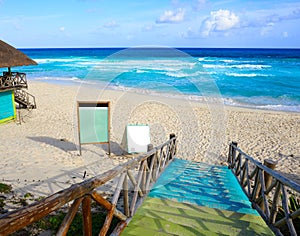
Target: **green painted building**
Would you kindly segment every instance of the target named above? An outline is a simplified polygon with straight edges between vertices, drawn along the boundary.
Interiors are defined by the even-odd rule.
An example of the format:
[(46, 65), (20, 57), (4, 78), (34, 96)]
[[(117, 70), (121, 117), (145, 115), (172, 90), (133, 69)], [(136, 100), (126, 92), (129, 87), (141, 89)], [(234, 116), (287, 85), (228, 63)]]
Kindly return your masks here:
[(14, 99), (14, 90), (7, 90), (1, 91), (0, 89), (0, 124), (4, 123), (8, 121), (16, 119), (16, 109)]

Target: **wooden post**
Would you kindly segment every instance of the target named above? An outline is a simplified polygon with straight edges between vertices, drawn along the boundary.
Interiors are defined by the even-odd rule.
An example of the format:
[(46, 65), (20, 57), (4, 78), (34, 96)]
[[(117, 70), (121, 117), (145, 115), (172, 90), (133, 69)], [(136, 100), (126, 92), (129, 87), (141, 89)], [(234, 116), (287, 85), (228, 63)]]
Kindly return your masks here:
[[(272, 176), (271, 176), (267, 173), (264, 170), (264, 176), (265, 190), (266, 190), (271, 186), (272, 182)], [(275, 169), (277, 162), (274, 161), (270, 159), (265, 159), (264, 161), (264, 165), (269, 168), (273, 170)], [(264, 206), (263, 201), (259, 201), (261, 202), (259, 204), (263, 212), (265, 212), (265, 210), (266, 210)]]
[[(157, 162), (155, 159), (154, 162), (152, 172), (152, 176), (153, 180), (155, 179), (155, 175), (157, 166)], [(147, 160), (147, 163), (150, 171), (151, 167), (152, 159), (156, 157), (154, 156), (157, 154), (154, 154), (150, 156)], [(153, 144), (148, 144), (147, 149), (148, 152), (152, 150), (154, 148)], [(147, 177), (150, 178), (150, 177), (151, 176)], [(148, 187), (147, 185), (146, 187)]]
[(85, 236), (91, 236), (92, 234), (92, 225), (91, 208), (91, 197), (92, 196), (88, 195), (83, 199), (82, 203), (83, 221), (83, 232)]
[[(170, 159), (174, 158), (173, 157), (173, 155), (176, 155), (176, 151), (177, 153), (175, 142), (177, 141), (174, 140), (171, 147), (172, 147)], [(170, 140), (171, 139), (175, 137), (177, 136), (173, 133), (172, 132), (169, 136)], [(173, 147), (175, 149), (173, 152)]]
[(123, 195), (124, 205), (124, 212), (127, 217), (131, 216), (130, 215), (129, 206), (129, 202), (128, 187), (128, 180), (127, 173), (126, 173), (123, 184), (123, 193), (124, 197)]
[[(269, 168), (273, 170), (275, 169), (277, 162), (274, 161), (269, 159), (265, 159), (264, 161), (264, 165)], [(272, 175), (271, 177), (268, 173), (264, 172), (264, 176), (266, 189), (268, 189), (270, 186), (272, 182)]]
[(229, 168), (230, 168), (234, 167), (234, 163), (236, 152), (235, 148), (232, 146), (236, 146), (237, 148), (238, 143), (234, 141), (232, 141), (229, 146), (228, 160)]
[[(154, 155), (153, 155), (148, 158), (147, 159), (147, 164), (150, 170), (150, 167), (151, 161)], [(147, 152), (151, 151), (154, 147), (153, 144), (148, 144), (147, 147)]]

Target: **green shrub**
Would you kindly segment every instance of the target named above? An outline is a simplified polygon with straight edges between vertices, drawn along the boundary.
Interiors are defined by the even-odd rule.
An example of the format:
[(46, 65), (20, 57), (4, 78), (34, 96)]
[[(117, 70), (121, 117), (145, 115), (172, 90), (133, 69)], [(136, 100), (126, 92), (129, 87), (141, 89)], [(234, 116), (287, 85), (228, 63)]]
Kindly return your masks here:
[(0, 183), (0, 193), (8, 193), (12, 192), (12, 186), (11, 185), (3, 184), (5, 183)]

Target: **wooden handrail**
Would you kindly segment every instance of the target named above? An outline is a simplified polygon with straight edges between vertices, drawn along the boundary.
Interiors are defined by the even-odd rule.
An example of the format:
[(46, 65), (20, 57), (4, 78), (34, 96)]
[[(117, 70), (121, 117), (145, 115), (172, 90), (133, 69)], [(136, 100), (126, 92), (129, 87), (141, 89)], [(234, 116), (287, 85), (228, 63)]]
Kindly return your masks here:
[(27, 79), (26, 80), (26, 75), (25, 73), (13, 72), (3, 72), (3, 76), (0, 76), (0, 89), (4, 89), (13, 88), (13, 89), (18, 88), (28, 88)]
[(19, 103), (20, 105), (24, 106), (28, 109), (36, 109), (36, 103), (35, 96), (34, 96), (26, 91), (25, 91), (21, 89), (15, 89), (15, 101)]
[[(157, 161), (165, 163), (165, 167), (173, 159), (176, 152), (176, 136), (170, 135), (171, 138), (163, 144), (127, 162), (81, 183), (75, 184), (68, 188), (58, 192), (50, 196), (23, 208), (6, 214), (0, 217), (0, 235), (8, 235), (33, 223), (39, 220), (64, 206), (68, 203), (73, 202), (56, 235), (66, 235), (73, 219), (81, 203), (82, 205), (82, 212), (84, 216), (84, 229), (85, 235), (91, 235), (91, 200), (105, 207), (108, 211), (103, 227), (101, 228), (100, 235), (106, 235), (111, 223), (113, 215), (121, 220), (115, 232), (121, 232), (136, 210), (138, 205), (137, 200), (141, 201), (144, 196), (149, 192), (151, 184), (154, 184), (154, 179), (156, 180), (163, 169), (162, 167), (159, 172), (155, 173), (155, 178), (153, 179), (154, 163), (149, 167), (147, 163), (147, 159), (154, 156), (164, 158), (164, 160), (155, 160), (150, 162), (153, 163)], [(118, 184), (112, 199), (109, 201), (102, 197), (100, 193), (96, 192), (97, 188), (107, 183), (114, 178), (118, 178)], [(116, 208), (122, 190), (124, 197), (128, 203), (124, 204), (124, 209), (121, 210)], [(129, 197), (129, 186), (128, 181), (130, 180), (133, 185), (133, 196)], [(139, 172), (135, 177), (130, 170), (135, 169), (136, 165), (140, 165)], [(159, 155), (163, 152), (167, 151), (171, 154), (169, 156), (163, 155)], [(141, 185), (143, 176), (145, 179), (146, 187)], [(129, 198), (132, 202), (129, 205)]]
[[(290, 212), (289, 205), (290, 197), (296, 198), (300, 198), (300, 185), (270, 168), (275, 168), (275, 163), (266, 159), (264, 165), (251, 157), (238, 148), (236, 142), (232, 142), (229, 146), (228, 161), (228, 165), (237, 178), (242, 188), (254, 207), (274, 232), (278, 235), (283, 235), (282, 230), (282, 226), (286, 225), (290, 235), (298, 235), (293, 220), (300, 216), (300, 207), (293, 212)], [(279, 208), (282, 209), (284, 216), (279, 219), (276, 218)], [(254, 169), (250, 170), (249, 163), (254, 164)]]

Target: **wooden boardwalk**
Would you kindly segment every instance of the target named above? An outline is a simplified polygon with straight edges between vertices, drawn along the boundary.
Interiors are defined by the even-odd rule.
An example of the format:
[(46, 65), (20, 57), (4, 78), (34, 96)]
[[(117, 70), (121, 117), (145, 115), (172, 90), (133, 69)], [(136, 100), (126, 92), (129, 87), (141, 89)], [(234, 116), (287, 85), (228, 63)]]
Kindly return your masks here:
[(251, 206), (250, 202), (242, 190), (234, 175), (227, 167), (221, 166), (214, 166), (201, 163), (190, 162), (183, 160), (175, 159), (162, 174), (152, 189), (142, 205), (136, 212), (129, 224), (121, 235), (273, 235), (273, 233), (260, 216)]

